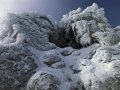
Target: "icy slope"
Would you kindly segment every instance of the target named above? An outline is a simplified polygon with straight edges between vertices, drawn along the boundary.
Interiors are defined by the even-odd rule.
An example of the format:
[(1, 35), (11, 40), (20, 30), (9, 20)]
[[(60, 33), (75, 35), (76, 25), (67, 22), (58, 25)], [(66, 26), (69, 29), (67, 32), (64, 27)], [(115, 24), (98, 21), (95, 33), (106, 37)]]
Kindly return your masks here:
[(98, 5), (94, 3), (93, 5), (88, 7), (83, 11), (79, 8), (70, 12), (69, 14), (63, 16), (61, 20), (61, 26), (59, 26), (55, 23), (53, 19), (47, 16), (35, 13), (13, 14), (9, 14), (1, 21), (0, 25), (0, 90), (120, 90), (120, 48), (120, 27), (112, 28), (108, 22), (107, 18), (105, 16), (104, 9), (98, 7)]

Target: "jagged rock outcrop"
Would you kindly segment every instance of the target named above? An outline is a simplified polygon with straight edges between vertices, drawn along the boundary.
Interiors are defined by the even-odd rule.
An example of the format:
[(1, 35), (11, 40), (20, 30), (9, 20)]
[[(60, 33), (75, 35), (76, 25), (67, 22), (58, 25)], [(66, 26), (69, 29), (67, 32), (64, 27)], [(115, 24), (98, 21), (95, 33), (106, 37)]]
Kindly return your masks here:
[[(70, 32), (74, 33), (74, 36), (76, 41), (79, 45), (86, 46), (92, 44), (90, 43), (99, 42), (102, 40), (100, 39), (101, 40), (96, 39), (95, 35), (97, 34), (94, 34), (98, 32), (102, 33), (108, 31), (110, 31), (111, 27), (108, 23), (108, 21), (106, 17), (105, 18), (104, 9), (102, 8), (98, 8), (97, 4), (94, 3), (92, 6), (86, 8), (85, 10), (81, 11), (81, 10), (79, 7), (78, 9), (73, 11), (66, 15), (64, 15), (61, 21), (62, 25), (65, 29), (65, 32), (69, 34)], [(69, 36), (70, 41), (71, 40), (71, 36)]]
[(10, 44), (21, 43), (21, 42), (28, 46), (31, 46), (37, 49), (44, 50), (48, 50), (56, 47), (55, 46), (55, 45), (51, 43), (49, 43), (48, 36), (48, 34), (56, 29), (57, 27), (53, 22), (51, 19), (46, 16), (41, 15), (37, 14), (24, 14), (26, 13), (18, 15), (12, 14), (8, 14), (5, 19), (2, 23), (3, 27), (1, 27), (2, 32), (0, 36), (1, 43), (6, 44)]
[(49, 17), (43, 15), (32, 13), (26, 14), (28, 13), (20, 14), (10, 14), (2, 21), (0, 28), (0, 90), (120, 90), (120, 55), (120, 27), (112, 28), (108, 22), (107, 18), (105, 16), (104, 9), (98, 7), (98, 5), (94, 3), (93, 5), (88, 7), (82, 11), (81, 8), (72, 11), (68, 14), (63, 16), (61, 22), (61, 26), (59, 26)]
[(24, 87), (26, 86), (26, 84), (31, 76), (35, 73), (37, 68), (38, 68), (37, 59), (35, 55), (29, 50), (29, 47), (33, 47), (39, 50), (43, 50), (43, 51), (52, 49), (57, 47), (55, 45), (49, 42), (48, 36), (50, 32), (54, 31), (57, 27), (53, 22), (51, 19), (46, 16), (43, 16), (38, 14), (34, 14), (30, 13), (32, 14), (22, 14), (18, 15), (14, 14), (8, 14), (3, 21), (2, 20), (0, 31), (1, 29), (0, 40), (0, 90), (19, 90)]

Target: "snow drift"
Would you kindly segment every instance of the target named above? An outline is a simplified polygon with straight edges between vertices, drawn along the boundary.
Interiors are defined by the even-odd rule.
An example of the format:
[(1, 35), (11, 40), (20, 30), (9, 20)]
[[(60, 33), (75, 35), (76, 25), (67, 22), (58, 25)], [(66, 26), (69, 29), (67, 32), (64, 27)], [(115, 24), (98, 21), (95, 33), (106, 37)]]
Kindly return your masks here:
[(35, 13), (12, 14), (8, 14), (0, 23), (0, 90), (120, 90), (120, 58), (120, 26), (115, 27), (117, 28), (112, 28), (108, 22), (107, 18), (105, 17), (105, 13), (103, 8), (99, 8), (97, 4), (94, 3), (93, 5), (88, 7), (84, 10), (80, 8), (74, 10), (63, 16), (61, 20), (61, 24), (59, 27), (51, 17)]

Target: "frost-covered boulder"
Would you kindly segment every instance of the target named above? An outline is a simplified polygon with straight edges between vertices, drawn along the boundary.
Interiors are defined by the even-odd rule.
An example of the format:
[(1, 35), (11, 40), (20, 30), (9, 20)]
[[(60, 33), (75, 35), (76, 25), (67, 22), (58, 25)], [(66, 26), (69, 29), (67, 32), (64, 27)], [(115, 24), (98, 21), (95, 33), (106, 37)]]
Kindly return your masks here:
[(6, 44), (7, 44), (24, 43), (25, 45), (34, 47), (38, 49), (44, 50), (48, 50), (56, 47), (55, 46), (55, 45), (49, 42), (48, 36), (50, 32), (54, 31), (57, 27), (58, 26), (54, 23), (53, 23), (52, 19), (51, 19), (46, 16), (44, 16), (39, 14), (29, 13), (31, 14), (26, 14), (22, 13), (24, 14), (17, 14), (19, 15), (13, 14), (8, 14), (1, 24), (3, 26), (0, 29), (1, 30), (0, 39), (1, 43)]
[(60, 71), (55, 69), (47, 68), (43, 68), (43, 69), (39, 71), (35, 74), (32, 76), (27, 85), (27, 90), (59, 90), (59, 86), (61, 82), (62, 78), (61, 79), (60, 81), (60, 77), (62, 76)]
[(107, 32), (97, 32), (92, 36), (95, 37), (98, 42), (99, 40), (99, 43), (103, 45), (112, 46), (118, 44), (120, 41), (119, 37), (120, 39), (120, 29), (113, 29)]
[(64, 69), (65, 67), (65, 63), (63, 62), (58, 62), (56, 63), (51, 66), (52, 68), (61, 69), (61, 68)]
[(96, 52), (96, 53), (93, 57), (91, 61), (93, 62), (96, 68), (93, 68), (94, 77), (95, 78), (89, 77), (92, 78), (91, 81), (91, 89), (87, 89), (90, 90), (111, 90), (115, 89), (118, 90), (120, 89), (119, 86), (120, 81), (119, 81), (120, 79), (119, 74), (120, 76), (119, 68), (120, 70), (119, 66), (120, 64), (119, 59), (120, 49), (117, 47), (113, 47), (115, 46), (107, 47), (106, 46), (99, 48)]
[[(76, 40), (77, 44), (84, 46), (90, 45), (91, 44), (95, 42), (99, 42), (94, 35), (96, 31), (97, 32), (105, 32), (111, 30), (108, 28), (112, 28), (111, 27), (108, 22), (107, 18), (105, 17), (104, 10), (103, 8), (98, 8), (97, 4), (94, 3), (92, 6), (88, 7), (84, 10), (82, 11), (79, 9), (72, 11), (67, 15), (64, 15), (61, 21), (62, 26), (65, 28), (65, 32), (70, 35), (70, 32), (72, 32), (75, 38), (74, 39)], [(71, 37), (73, 36), (68, 36), (71, 41)]]
[(51, 52), (53, 51), (49, 52), (51, 51), (47, 52), (46, 53), (44, 56), (44, 61), (43, 61), (46, 65), (51, 66), (53, 64), (61, 61), (61, 57), (60, 57), (59, 53), (55, 52)]
[[(119, 82), (120, 79), (119, 76), (120, 75), (119, 68), (120, 70), (119, 65), (120, 64), (119, 59), (120, 48), (119, 47), (111, 46), (103, 46), (99, 48), (99, 46), (97, 49), (96, 45), (93, 45), (93, 47), (89, 46), (91, 47), (84, 48), (78, 51), (74, 51), (72, 54), (72, 55), (65, 57), (64, 60), (66, 65), (66, 69), (64, 69), (64, 73), (66, 74), (70, 81), (68, 82), (72, 84), (71, 87), (74, 90), (75, 87), (78, 90), (115, 90), (113, 89), (119, 90)], [(93, 51), (93, 48), (96, 47), (95, 51)], [(89, 57), (91, 58), (87, 57), (87, 56), (91, 56)], [(86, 56), (83, 55), (88, 55)], [(92, 51), (92, 55), (91, 53)]]
[(72, 54), (73, 51), (74, 53), (74, 49), (70, 47), (66, 47), (66, 48), (60, 50), (61, 55), (64, 56), (68, 56)]
[(51, 49), (56, 48), (56, 44), (55, 46), (54, 44), (49, 42), (49, 33), (55, 31), (53, 30), (57, 29), (57, 25), (53, 22), (51, 18), (49, 18), (46, 16), (38, 14), (31, 13), (29, 14), (25, 13), (27, 14), (8, 14), (2, 21), (1, 19), (0, 34), (0, 90), (21, 90), (21, 88), (25, 88), (26, 84), (31, 76), (34, 74), (39, 66), (37, 62), (37, 61), (41, 60), (35, 56), (34, 52), (29, 49), (30, 47), (35, 49), (42, 50), (47, 50)]
[[(69, 77), (70, 81), (71, 82), (68, 82), (73, 84), (71, 85), (73, 89), (76, 88), (78, 90), (115, 90), (119, 90), (119, 83), (120, 77), (119, 79), (120, 74), (119, 70), (120, 70), (119, 64), (120, 65), (119, 59), (120, 49), (119, 47), (111, 46), (103, 46), (99, 48), (96, 48), (92, 55), (92, 58), (85, 56), (86, 57), (85, 59), (83, 55), (90, 55), (92, 49), (90, 48), (94, 48), (96, 45), (92, 46), (94, 47), (82, 48), (84, 49), (80, 50), (79, 51), (80, 54), (77, 54), (77, 57), (75, 56), (78, 51), (74, 51), (72, 55), (64, 58), (65, 63), (67, 68), (68, 69), (63, 72), (67, 72), (67, 76)], [(85, 54), (86, 51), (90, 53), (89, 54)], [(90, 51), (90, 52), (88, 51), (89, 49)]]
[(36, 63), (35, 62), (35, 56), (26, 48), (19, 44), (20, 45), (12, 46), (1, 46), (0, 44), (0, 90), (19, 90), (23, 87), (25, 87), (28, 80), (31, 76), (34, 72), (35, 73), (37, 67), (38, 67)]
[[(58, 89), (59, 82), (56, 77), (51, 74), (48, 74), (48, 73), (42, 73), (38, 75), (38, 74), (32, 78), (34, 78), (33, 81), (31, 80), (31, 84), (30, 87), (28, 86), (28, 89), (27, 90), (57, 90)], [(35, 77), (35, 78), (34, 77)]]

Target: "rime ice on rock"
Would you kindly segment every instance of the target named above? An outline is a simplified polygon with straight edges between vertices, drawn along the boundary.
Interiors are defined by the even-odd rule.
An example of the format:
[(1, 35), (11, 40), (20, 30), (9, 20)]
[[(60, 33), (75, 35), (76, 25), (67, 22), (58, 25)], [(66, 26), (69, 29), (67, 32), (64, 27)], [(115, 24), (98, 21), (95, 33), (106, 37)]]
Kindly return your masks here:
[(1, 20), (0, 33), (0, 90), (120, 90), (120, 38), (120, 26), (115, 28), (111, 28), (105, 15), (103, 8), (99, 8), (97, 4), (94, 3), (93, 5), (88, 7), (84, 10), (80, 8), (72, 11), (68, 14), (64, 15), (61, 21), (61, 26), (58, 26), (51, 17), (34, 13), (14, 14), (10, 14)]

